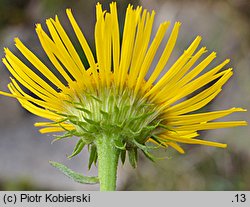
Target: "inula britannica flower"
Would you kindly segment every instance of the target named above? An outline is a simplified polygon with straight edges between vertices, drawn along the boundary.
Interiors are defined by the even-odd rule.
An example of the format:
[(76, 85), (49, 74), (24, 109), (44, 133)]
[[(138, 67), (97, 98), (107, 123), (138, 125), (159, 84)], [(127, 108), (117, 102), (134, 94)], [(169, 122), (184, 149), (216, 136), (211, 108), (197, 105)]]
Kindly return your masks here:
[[(23, 55), (37, 70), (33, 70), (8, 49), (5, 49), (5, 56), (3, 62), (12, 75), (11, 80), (8, 87), (11, 93), (0, 92), (3, 95), (16, 98), (24, 108), (32, 113), (50, 121), (35, 123), (35, 127), (42, 127), (39, 132), (44, 133), (64, 132), (64, 134), (56, 137), (56, 140), (77, 136), (79, 140), (70, 158), (80, 153), (84, 146), (88, 146), (90, 150), (89, 168), (94, 163), (98, 162), (98, 178), (86, 178), (57, 163), (52, 164), (77, 181), (90, 183), (100, 181), (101, 190), (115, 190), (117, 164), (120, 156), (122, 162), (124, 162), (127, 154), (132, 167), (136, 166), (138, 150), (143, 152), (148, 158), (153, 159), (150, 150), (154, 149), (154, 145), (158, 147), (171, 147), (184, 154), (182, 144), (199, 144), (217, 147), (226, 148), (225, 144), (199, 139), (198, 131), (221, 128), (241, 126), (247, 125), (245, 121), (215, 122), (213, 121), (232, 113), (246, 111), (240, 108), (232, 108), (224, 110), (200, 113), (196, 111), (205, 106), (221, 92), (222, 87), (233, 74), (232, 69), (223, 69), (230, 60), (226, 60), (207, 72), (202, 73), (216, 57), (216, 53), (204, 54), (207, 52), (205, 47), (199, 47), (202, 38), (198, 35), (190, 45), (171, 66), (166, 66), (176, 43), (181, 23), (176, 21), (171, 32), (167, 31), (170, 26), (170, 22), (163, 22), (159, 27), (155, 35), (151, 35), (155, 13), (144, 10), (140, 7), (134, 9), (130, 4), (127, 9), (122, 36), (119, 31), (116, 3), (110, 3), (110, 11), (104, 11), (99, 3), (96, 7), (95, 42), (96, 58), (93, 54), (87, 42), (70, 9), (66, 11), (70, 23), (87, 60), (88, 66), (82, 62), (82, 60), (60, 22), (57, 16), (46, 21), (50, 36), (45, 32), (40, 24), (36, 24), (36, 31), (43, 49), (54, 66), (53, 70), (47, 66), (29, 49), (17, 38), (15, 40), (16, 46)], [(160, 44), (165, 44), (164, 49), (157, 60), (157, 64), (151, 64), (154, 60)], [(166, 32), (170, 34), (168, 41), (163, 43)]]

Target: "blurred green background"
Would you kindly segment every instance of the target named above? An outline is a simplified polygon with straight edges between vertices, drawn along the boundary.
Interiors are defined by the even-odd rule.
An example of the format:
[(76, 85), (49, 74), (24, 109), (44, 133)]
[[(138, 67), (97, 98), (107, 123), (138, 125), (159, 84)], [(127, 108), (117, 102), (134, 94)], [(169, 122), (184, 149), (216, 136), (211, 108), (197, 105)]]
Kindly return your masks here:
[[(250, 97), (249, 89), (250, 85), (250, 0), (149, 0), (133, 1), (133, 0), (118, 1), (120, 22), (123, 20), (127, 4), (141, 5), (146, 9), (156, 11), (155, 30), (162, 21), (171, 20), (172, 24), (176, 21), (182, 21), (182, 27), (176, 47), (171, 60), (173, 62), (194, 38), (197, 35), (201, 35), (203, 39), (202, 45), (207, 46), (208, 50), (217, 52), (216, 64), (227, 58), (231, 59), (229, 66), (234, 68), (234, 75), (224, 87), (223, 91), (205, 110), (225, 109), (236, 106), (249, 109)], [(126, 162), (124, 166), (119, 166), (118, 177), (118, 190), (250, 190), (250, 141), (249, 137), (250, 131), (249, 127), (236, 128), (215, 130), (201, 133), (202, 138), (209, 140), (215, 140), (229, 144), (227, 149), (220, 149), (203, 146), (190, 146), (184, 145), (186, 155), (181, 155), (171, 149), (159, 152), (159, 156), (166, 156), (166, 160), (160, 160), (154, 164), (140, 155), (138, 169), (132, 169)], [(82, 185), (74, 183), (48, 164), (48, 160), (61, 162), (75, 170), (86, 175), (97, 175), (96, 167), (87, 171), (88, 154), (86, 150), (70, 161), (66, 157), (73, 148), (76, 140), (68, 140), (51, 145), (52, 136), (39, 134), (38, 130), (31, 125), (42, 119), (30, 114), (20, 107), (16, 100), (0, 96), (0, 190), (98, 190), (98, 185)], [(3, 48), (7, 47), (16, 52), (14, 45), (13, 38), (18, 37), (45, 62), (50, 65), (42, 50), (34, 29), (36, 23), (42, 23), (45, 29), (45, 20), (57, 14), (68, 32), (72, 34), (65, 12), (65, 8), (71, 8), (92, 48), (94, 48), (93, 36), (95, 19), (95, 4), (99, 1), (89, 0), (4, 0), (0, 0), (0, 56), (4, 57)], [(0, 89), (6, 91), (10, 76), (2, 63), (0, 68)], [(249, 112), (241, 114), (235, 114), (224, 120), (248, 120)], [(100, 1), (104, 8), (108, 8), (109, 1)]]

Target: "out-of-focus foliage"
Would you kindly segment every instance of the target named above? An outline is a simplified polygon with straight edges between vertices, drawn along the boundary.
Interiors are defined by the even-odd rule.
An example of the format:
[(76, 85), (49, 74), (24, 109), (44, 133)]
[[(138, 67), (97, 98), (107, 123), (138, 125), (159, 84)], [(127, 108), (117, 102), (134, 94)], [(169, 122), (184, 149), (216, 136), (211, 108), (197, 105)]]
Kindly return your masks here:
[(50, 189), (45, 189), (35, 185), (30, 179), (31, 178), (19, 178), (15, 179), (10, 179), (2, 181), (0, 181), (0, 190), (3, 191), (17, 191), (22, 190), (26, 191), (43, 190), (48, 190)]
[(2, 28), (3, 30), (5, 26), (10, 25), (15, 25), (23, 22), (28, 20), (25, 10), (29, 4), (30, 2), (30, 0), (22, 1), (24, 0), (11, 0), (13, 1), (5, 0), (0, 0), (0, 12), (1, 16), (0, 21), (0, 31)]

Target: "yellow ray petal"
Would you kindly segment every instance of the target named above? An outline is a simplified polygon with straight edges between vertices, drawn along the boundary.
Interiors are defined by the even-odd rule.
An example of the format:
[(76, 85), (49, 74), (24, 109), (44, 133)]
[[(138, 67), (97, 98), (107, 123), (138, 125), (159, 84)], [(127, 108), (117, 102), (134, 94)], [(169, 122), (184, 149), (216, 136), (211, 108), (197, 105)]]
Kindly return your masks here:
[(46, 127), (48, 128), (43, 128), (38, 131), (42, 134), (56, 132), (64, 132), (65, 130), (61, 127)]
[(54, 42), (62, 58), (60, 60), (70, 73), (74, 78), (76, 80), (80, 82), (81, 83), (84, 70), (81, 69), (77, 67), (76, 63), (75, 63), (65, 47), (56, 29), (53, 24), (54, 20), (52, 19), (47, 19), (46, 22), (46, 24), (48, 28)]
[(247, 122), (245, 121), (231, 121), (229, 122), (220, 122), (204, 123), (189, 125), (182, 126), (176, 127), (176, 130), (180, 131), (183, 130), (208, 130), (221, 128), (225, 128), (241, 126), (246, 126), (247, 124)]
[(131, 63), (132, 53), (133, 55), (134, 41), (136, 32), (136, 28), (137, 26), (140, 13), (140, 9), (134, 10), (133, 10), (131, 4), (127, 9), (126, 14), (123, 34), (121, 52), (121, 58), (118, 73), (115, 73), (115, 76), (119, 76), (114, 78), (119, 82), (116, 83), (119, 88), (123, 88), (126, 78), (126, 77), (129, 71), (129, 67)]
[(27, 101), (32, 102), (42, 107), (50, 110), (61, 111), (63, 107), (62, 106), (61, 102), (57, 100), (56, 99), (54, 103), (52, 99), (50, 102), (48, 102), (34, 98), (23, 91), (14, 79), (11, 78), (11, 83), (9, 85), (15, 93), (24, 97), (23, 101)]
[(103, 14), (102, 5), (98, 2), (96, 6), (96, 19), (98, 20)]
[(190, 144), (198, 144), (210, 146), (224, 148), (228, 147), (227, 146), (227, 144), (225, 144), (214, 142), (202, 140), (196, 139), (189, 139), (185, 138), (172, 135), (170, 136), (163, 136), (162, 135), (163, 139), (170, 140), (176, 142)]
[(63, 123), (47, 122), (38, 122), (33, 125), (36, 127), (59, 127), (67, 129), (73, 129), (75, 128), (72, 124), (68, 123)]
[(3, 58), (3, 62), (9, 70), (10, 68), (10, 66), (6, 60), (7, 59), (11, 59), (11, 62), (15, 65), (15, 69), (12, 66), (11, 68), (15, 70), (9, 71), (13, 74), (14, 77), (14, 74), (18, 75), (20, 78), (24, 80), (28, 83), (34, 83), (29, 85), (36, 85), (39, 89), (39, 91), (43, 93), (45, 95), (49, 97), (57, 97), (58, 95), (57, 91), (54, 89), (47, 83), (29, 68), (18, 58), (8, 49), (6, 47), (5, 51), (6, 55), (6, 58)]
[[(180, 22), (176, 22), (170, 36), (163, 52), (154, 70), (146, 84), (145, 88), (147, 89), (147, 88), (151, 86), (151, 85), (157, 78), (164, 68), (167, 63), (170, 56), (175, 45), (178, 35), (178, 34), (181, 24)], [(170, 23), (171, 22), (168, 22), (168, 26)]]
[(42, 46), (48, 57), (52, 63), (58, 71), (69, 84), (73, 81), (65, 70), (61, 65), (58, 60), (62, 60), (63, 58), (60, 54), (60, 53), (54, 42), (53, 42), (43, 30), (40, 24), (37, 24), (36, 26), (36, 30), (37, 34)]
[(103, 16), (99, 16), (96, 23), (95, 28), (95, 41), (96, 49), (97, 61), (99, 69), (100, 81), (102, 85), (103, 88), (104, 86), (105, 80), (105, 76), (106, 77), (104, 73), (105, 65), (105, 59), (104, 55), (105, 52), (103, 46), (103, 38), (102, 29), (104, 22), (104, 14), (101, 15)]
[(120, 34), (119, 29), (118, 18), (117, 11), (116, 2), (112, 2), (110, 5), (111, 22), (112, 26), (111, 34), (112, 40), (112, 45), (113, 63), (113, 69), (116, 73), (119, 67), (120, 59)]
[(194, 111), (195, 111), (205, 106), (213, 100), (221, 91), (221, 89), (220, 89), (216, 91), (205, 98), (199, 101), (194, 100), (193, 102), (196, 102), (192, 104), (189, 104), (188, 108), (187, 106), (186, 108), (184, 103), (182, 109), (178, 110), (173, 110), (172, 108), (173, 113), (171, 114), (175, 115), (184, 114)]
[(136, 54), (134, 50), (133, 54), (136, 58), (132, 57), (132, 63), (129, 74), (128, 83), (129, 88), (133, 88), (135, 85), (136, 84), (138, 75), (140, 71), (138, 68), (140, 68), (144, 60), (145, 56), (149, 43), (153, 25), (155, 13), (153, 10), (151, 14), (145, 10), (144, 10), (143, 14), (145, 13), (146, 16), (145, 25), (144, 27), (144, 19), (143, 21), (144, 16), (143, 15), (140, 22), (139, 20), (139, 27), (142, 27), (141, 30), (138, 30), (136, 41), (138, 49), (136, 49)]
[(112, 31), (111, 22), (111, 16), (110, 14), (106, 14), (105, 19), (105, 25), (103, 26), (102, 31), (104, 38), (105, 58), (104, 73), (106, 81), (106, 86), (109, 88), (111, 84), (111, 62), (112, 58), (111, 49), (111, 29)]
[[(201, 55), (205, 53), (207, 48), (203, 47), (188, 61), (188, 62), (185, 66), (180, 69), (176, 74), (160, 91), (153, 95), (152, 96), (152, 100), (161, 100), (163, 101), (167, 99), (170, 99), (172, 94), (173, 94), (172, 91), (175, 91), (183, 85), (180, 80), (190, 68), (194, 65)], [(144, 97), (148, 96), (151, 93), (147, 94)], [(168, 94), (168, 96), (164, 95), (167, 94)]]
[[(210, 62), (214, 57), (215, 59), (215, 53), (211, 53), (210, 58), (209, 56), (197, 66), (180, 81), (180, 85), (182, 85), (182, 86), (189, 82), (201, 72)], [(210, 76), (215, 74), (221, 70), (224, 66), (230, 62), (230, 61), (231, 60), (227, 59), (220, 64), (207, 72), (206, 73), (207, 76)]]
[(65, 88), (65, 87), (61, 81), (43, 64), (27, 47), (25, 47), (23, 43), (17, 38), (15, 38), (16, 46), (20, 51), (27, 59), (33, 65), (43, 74), (46, 74), (46, 77), (54, 84), (59, 88), (61, 89)]
[(182, 148), (175, 142), (166, 142), (166, 144), (170, 146), (180, 153), (183, 154), (185, 154), (185, 151), (182, 149), (184, 148)]
[[(197, 75), (207, 67), (213, 60), (216, 56), (216, 54), (217, 53), (213, 52), (211, 54), (200, 63), (190, 72), (184, 76), (182, 80), (181, 80), (179, 84), (180, 86), (184, 85), (183, 82), (185, 83), (190, 82), (193, 78), (194, 77)], [(173, 84), (175, 80), (175, 78), (173, 78), (171, 82), (166, 85), (165, 88), (169, 88), (166, 86)], [(186, 80), (188, 81), (183, 81)]]
[[(57, 115), (49, 111), (36, 106), (32, 103), (27, 100), (21, 98), (17, 98), (21, 105), (26, 109), (32, 113), (38, 116), (52, 120), (58, 120), (60, 117)], [(9, 84), (8, 86), (10, 91), (14, 94), (17, 94), (17, 96), (21, 96), (21, 94), (16, 90), (12, 84)]]
[[(167, 101), (164, 104), (166, 108), (178, 100), (196, 91), (196, 90), (218, 78), (220, 78), (219, 80), (224, 84), (233, 74), (232, 70), (231, 68), (227, 70), (219, 73), (213, 76), (210, 76), (210, 74), (205, 74), (196, 79), (188, 84), (178, 91), (177, 91), (175, 96), (171, 99)], [(220, 85), (216, 85), (218, 90), (220, 89)], [(192, 107), (195, 108), (195, 106)], [(187, 111), (189, 110), (187, 109), (186, 109)]]
[(2, 95), (8, 97), (19, 99), (22, 99), (27, 100), (27, 98), (20, 95), (14, 93), (14, 94), (2, 91), (0, 91), (0, 95)]
[[(144, 30), (146, 18), (146, 16), (148, 12), (145, 10), (144, 10), (141, 17), (139, 18), (138, 22), (136, 35), (135, 40), (133, 52), (133, 56), (131, 61), (131, 65), (129, 73), (129, 75), (130, 77), (132, 72), (138, 69), (135, 68), (135, 66), (139, 59), (140, 54), (142, 50), (144, 39), (145, 41)], [(130, 80), (129, 83), (131, 82)], [(130, 87), (130, 84), (129, 85)]]
[[(15, 62), (6, 55), (6, 60), (4, 57), (3, 62), (7, 68), (16, 80), (18, 80), (22, 85), (28, 89), (33, 93), (39, 97), (44, 100), (51, 100), (55, 96), (53, 96), (45, 90), (33, 80), (36, 80), (36, 76), (32, 76), (33, 74), (32, 75), (31, 73), (31, 77), (26, 75), (15, 63)], [(30, 78), (33, 77), (33, 79)], [(46, 83), (45, 83), (46, 85), (48, 84)]]
[(198, 46), (201, 40), (201, 38), (199, 35), (192, 43), (189, 47), (173, 65), (165, 75), (160, 79), (146, 95), (147, 96), (154, 93), (159, 90), (171, 80), (175, 75), (187, 62), (191, 57), (194, 52)]
[(68, 51), (69, 55), (73, 58), (72, 59), (75, 63), (79, 69), (81, 71), (85, 70), (85, 68), (81, 60), (72, 43), (62, 26), (59, 20), (58, 16), (56, 16), (55, 19), (55, 21), (52, 21), (52, 22), (60, 37), (65, 46)]
[(98, 84), (97, 78), (97, 69), (94, 57), (90, 48), (83, 34), (74, 17), (70, 9), (67, 9), (66, 12), (70, 21), (71, 24), (78, 39), (86, 57), (90, 66), (90, 72), (92, 72), (94, 77), (95, 83)]
[(173, 106), (167, 108), (167, 105), (166, 108), (166, 113), (172, 113), (176, 115), (179, 114), (183, 113), (182, 112), (181, 110), (183, 110), (187, 112), (190, 112), (190, 107), (202, 101), (203, 104), (200, 104), (200, 106), (204, 106), (208, 103), (215, 97), (219, 94), (222, 89), (221, 88), (226, 82), (230, 77), (231, 73), (230, 74), (230, 75), (225, 74), (215, 83), (211, 86), (193, 97), (186, 100)]
[(168, 123), (168, 124), (177, 126), (178, 125), (188, 125), (197, 123), (206, 122), (220, 118), (228, 115), (235, 112), (242, 112), (247, 111), (241, 108), (233, 108), (226, 110), (209, 112), (205, 113), (194, 114), (177, 116), (172, 116), (174, 117), (169, 116), (167, 117)]
[(95, 28), (95, 38), (96, 48), (97, 60), (99, 68), (99, 74), (102, 85), (102, 87), (106, 86), (109, 87), (111, 83), (110, 84), (111, 78), (111, 58), (112, 60), (111, 51), (111, 29), (112, 31), (111, 24), (111, 14), (107, 13), (104, 19), (104, 14), (103, 12), (103, 16), (98, 18)]
[(163, 39), (167, 29), (169, 25), (169, 22), (164, 22), (166, 23), (162, 23), (158, 29), (158, 30), (146, 54), (145, 58), (141, 67), (140, 68), (139, 77), (138, 77), (135, 89), (135, 94), (137, 94), (138, 90), (141, 88), (142, 82), (149, 69), (150, 66), (161, 43)]

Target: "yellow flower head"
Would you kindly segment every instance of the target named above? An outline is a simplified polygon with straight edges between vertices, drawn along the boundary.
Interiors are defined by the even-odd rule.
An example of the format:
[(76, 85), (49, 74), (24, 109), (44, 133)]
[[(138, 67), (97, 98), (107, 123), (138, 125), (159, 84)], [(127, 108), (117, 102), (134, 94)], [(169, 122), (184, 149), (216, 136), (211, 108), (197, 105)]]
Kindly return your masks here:
[[(235, 112), (246, 111), (240, 108), (233, 108), (225, 110), (202, 113), (194, 112), (205, 106), (219, 94), (223, 86), (233, 73), (231, 68), (222, 70), (229, 60), (224, 61), (204, 74), (200, 74), (216, 57), (215, 51), (206, 56), (206, 47), (199, 47), (201, 36), (196, 37), (190, 45), (170, 67), (164, 72), (168, 61), (176, 43), (181, 24), (177, 21), (170, 32), (170, 36), (156, 65), (152, 64), (160, 45), (170, 25), (170, 22), (162, 22), (153, 38), (151, 33), (155, 14), (139, 7), (134, 9), (130, 4), (127, 9), (122, 39), (119, 30), (116, 3), (111, 3), (109, 12), (103, 11), (101, 5), (97, 3), (96, 10), (95, 40), (96, 58), (93, 54), (81, 30), (73, 16), (71, 10), (67, 9), (66, 13), (81, 47), (88, 62), (88, 68), (84, 64), (60, 22), (57, 16), (46, 21), (50, 35), (47, 35), (40, 24), (36, 24), (36, 31), (42, 46), (48, 57), (56, 70), (49, 68), (17, 38), (15, 40), (16, 46), (23, 55), (37, 70), (32, 70), (8, 49), (4, 49), (6, 54), (3, 62), (13, 76), (8, 86), (11, 93), (0, 92), (0, 94), (17, 98), (21, 105), (33, 114), (47, 119), (52, 122), (38, 122), (34, 125), (41, 128), (40, 133), (59, 132), (66, 132), (63, 136), (56, 137), (58, 139), (75, 136), (80, 138), (72, 155), (73, 156), (79, 153), (85, 144), (90, 145), (93, 153), (93, 163), (97, 158), (95, 147), (97, 139), (112, 137), (115, 148), (119, 148), (123, 162), (128, 150), (133, 167), (138, 147), (149, 157), (147, 142), (152, 142), (163, 147), (171, 146), (181, 153), (185, 153), (178, 143), (207, 145), (226, 148), (226, 144), (218, 143), (197, 139), (199, 130), (206, 130), (247, 125), (245, 121), (220, 122), (212, 122), (215, 120)], [(209, 86), (195, 95), (190, 96), (194, 92), (204, 87)], [(28, 90), (36, 96), (29, 95), (23, 87)], [(40, 73), (46, 78), (41, 78)], [(202, 60), (196, 63), (203, 56)]]

